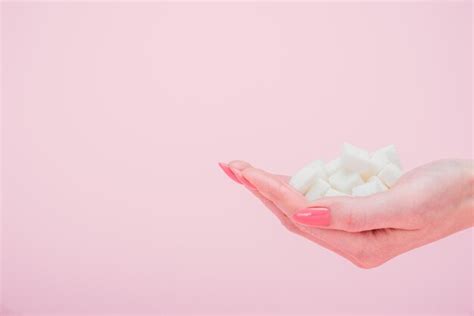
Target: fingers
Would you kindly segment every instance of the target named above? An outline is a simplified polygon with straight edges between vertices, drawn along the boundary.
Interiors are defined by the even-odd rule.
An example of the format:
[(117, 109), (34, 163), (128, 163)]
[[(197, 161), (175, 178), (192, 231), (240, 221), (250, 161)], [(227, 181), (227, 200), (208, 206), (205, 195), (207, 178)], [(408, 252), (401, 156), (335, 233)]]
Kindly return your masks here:
[(334, 229), (323, 229), (302, 225), (290, 219), (289, 216), (308, 204), (305, 199), (298, 191), (292, 189), (288, 184), (288, 177), (270, 174), (262, 170), (255, 169), (248, 163), (241, 161), (233, 161), (228, 164), (238, 179), (246, 179), (252, 187), (249, 189), (253, 195), (257, 197), (281, 222), (288, 230), (304, 237), (348, 259), (358, 266), (365, 268), (377, 266), (381, 263), (380, 259), (371, 255), (379, 252), (377, 246), (378, 242), (374, 239), (372, 234), (346, 232), (346, 231)]
[[(252, 178), (253, 183), (259, 190), (250, 190), (257, 198), (261, 200), (264, 204), (281, 222), (288, 230), (301, 236), (348, 259), (359, 267), (365, 267), (365, 262), (361, 260), (363, 255), (367, 252), (368, 248), (365, 235), (336, 230), (327, 230), (303, 226), (291, 220), (286, 214), (291, 212), (294, 207), (288, 202), (286, 206), (285, 213), (278, 205), (284, 204), (281, 200), (277, 201), (273, 201), (265, 197), (264, 194), (260, 193), (261, 183)], [(275, 178), (279, 181), (285, 181), (278, 176), (266, 174), (268, 178)], [(245, 175), (249, 172), (253, 174), (254, 171), (245, 171)], [(251, 168), (260, 172), (264, 171)], [(266, 194), (270, 194), (267, 189)], [(237, 174), (242, 171), (236, 171)], [(271, 191), (271, 186), (268, 187)]]
[(368, 259), (371, 259), (369, 254), (376, 252), (372, 249), (373, 243), (367, 240), (368, 237), (359, 233), (352, 233), (335, 230), (326, 230), (302, 226), (292, 221), (271, 201), (262, 196), (258, 191), (251, 191), (280, 221), (289, 231), (301, 236), (317, 244), (346, 258), (355, 264), (360, 267), (366, 268), (376, 266), (372, 264), (369, 264)]
[(403, 199), (407, 199), (397, 190), (380, 193), (366, 197), (342, 197), (322, 198), (310, 204), (304, 209), (295, 214), (292, 219), (297, 222), (304, 225), (329, 229), (337, 229), (352, 232), (358, 232), (385, 228), (414, 229), (418, 229), (414, 222), (406, 219), (406, 211), (404, 210), (407, 206), (402, 203)]
[[(289, 218), (270, 200), (265, 197), (252, 185), (251, 189), (248, 187), (250, 192), (260, 200), (280, 221), (288, 230), (294, 233), (301, 235), (303, 234)], [(241, 181), (245, 181), (242, 175), (241, 176), (242, 171), (248, 168), (253, 168), (250, 164), (246, 162), (238, 160), (233, 160), (228, 165), (237, 178)], [(277, 176), (283, 181), (287, 181), (289, 177), (285, 176)]]
[(281, 224), (291, 232), (292, 232), (299, 235), (304, 235), (304, 234), (285, 214), (281, 212), (281, 210), (277, 208), (273, 202), (269, 200), (264, 197), (257, 191), (252, 191), (251, 189), (252, 194), (258, 198), (276, 217), (280, 220)]
[(340, 230), (351, 232), (356, 232), (387, 228), (395, 228), (409, 230), (418, 228), (417, 223), (413, 218), (413, 213), (406, 210), (411, 207), (410, 197), (403, 188), (394, 188), (388, 191), (365, 197), (339, 197), (323, 198), (309, 204), (305, 197), (291, 187), (288, 183), (289, 177), (274, 175), (259, 169), (254, 168), (248, 163), (241, 161), (233, 161), (228, 165), (233, 169), (239, 170), (237, 177), (250, 189), (258, 192), (267, 199), (271, 201), (294, 222), (306, 226)]
[(297, 211), (305, 207), (306, 203), (304, 196), (294, 189), (285, 181), (280, 177), (273, 175), (262, 170), (250, 167), (243, 170), (241, 175), (246, 179), (266, 198), (270, 200), (285, 214), (290, 217)]
[(230, 162), (228, 164), (230, 168), (238, 170), (243, 170), (249, 167), (252, 167), (249, 163), (244, 161), (238, 160), (234, 160)]
[(227, 164), (220, 162), (218, 164), (219, 166), (224, 172), (227, 176), (237, 183), (242, 184), (241, 180), (237, 178), (236, 174), (235, 174), (232, 170)]
[(370, 203), (363, 203), (363, 198), (358, 199), (349, 197), (341, 197), (324, 199), (318, 200), (317, 204), (312, 203), (308, 203), (304, 196), (289, 186), (287, 182), (278, 177), (268, 173), (262, 170), (247, 166), (242, 172), (242, 177), (248, 180), (254, 188), (266, 198), (270, 200), (283, 212), (289, 217), (296, 222), (303, 225), (331, 229), (335, 229), (353, 232), (377, 228), (378, 223), (385, 224), (377, 217), (380, 217), (380, 212), (376, 212), (371, 216), (367, 216), (368, 212), (378, 208)]
[(246, 168), (250, 168), (252, 166), (250, 164), (244, 161), (236, 160), (232, 161), (228, 164), (228, 167), (231, 172), (240, 184), (244, 185), (247, 188), (252, 191), (256, 191), (256, 188), (246, 179), (241, 175), (242, 171), (246, 169)]

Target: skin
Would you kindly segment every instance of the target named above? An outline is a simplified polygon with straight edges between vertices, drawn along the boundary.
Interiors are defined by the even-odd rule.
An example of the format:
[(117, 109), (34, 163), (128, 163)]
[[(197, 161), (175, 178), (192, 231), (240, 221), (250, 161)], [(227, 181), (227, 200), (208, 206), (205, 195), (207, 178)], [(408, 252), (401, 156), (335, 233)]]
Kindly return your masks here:
[[(309, 203), (302, 194), (292, 188), (288, 183), (289, 176), (275, 175), (254, 167), (243, 161), (232, 161), (228, 165), (239, 181), (274, 214), (288, 230), (312, 241), (346, 258), (360, 268), (374, 268), (403, 253), (473, 226), (474, 220), (474, 172), (472, 161), (462, 160), (443, 160), (430, 163), (412, 170), (401, 177), (390, 190), (365, 197), (334, 197), (322, 198)], [(330, 211), (330, 226), (318, 227), (304, 225), (294, 221), (293, 214), (310, 206), (327, 207)]]

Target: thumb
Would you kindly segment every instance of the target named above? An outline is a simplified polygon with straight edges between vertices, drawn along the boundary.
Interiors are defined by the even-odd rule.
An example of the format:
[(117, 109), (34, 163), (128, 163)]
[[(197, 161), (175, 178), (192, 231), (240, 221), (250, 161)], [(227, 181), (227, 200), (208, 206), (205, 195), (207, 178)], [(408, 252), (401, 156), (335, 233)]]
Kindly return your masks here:
[(394, 193), (388, 191), (365, 197), (337, 197), (325, 198), (315, 201), (293, 214), (292, 219), (296, 222), (303, 225), (308, 226), (356, 232), (386, 228), (401, 228), (402, 224), (400, 220), (401, 207)]

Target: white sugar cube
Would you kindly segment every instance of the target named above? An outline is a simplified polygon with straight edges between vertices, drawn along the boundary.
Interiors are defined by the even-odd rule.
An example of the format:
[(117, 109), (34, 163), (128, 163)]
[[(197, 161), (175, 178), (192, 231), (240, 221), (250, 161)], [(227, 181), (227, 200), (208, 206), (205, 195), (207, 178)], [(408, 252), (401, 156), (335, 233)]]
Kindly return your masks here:
[(317, 160), (312, 162), (297, 172), (290, 180), (289, 184), (302, 194), (306, 193), (311, 185), (315, 182), (317, 178), (327, 179), (326, 172), (324, 168), (324, 162)]
[(401, 168), (401, 164), (396, 149), (394, 145), (388, 145), (390, 146), (383, 147), (372, 153), (371, 158), (373, 158), (379, 161), (380, 162), (385, 162), (385, 165), (389, 163), (392, 163)]
[(398, 179), (402, 174), (402, 172), (400, 168), (396, 165), (392, 163), (390, 163), (384, 167), (379, 173), (378, 176), (382, 182), (390, 188), (391, 187), (395, 184)]
[(346, 169), (351, 171), (358, 172), (363, 172), (370, 168), (370, 157), (369, 153), (365, 150), (359, 148), (344, 142), (341, 157), (341, 166)]
[(335, 173), (330, 177), (329, 177), (328, 181), (333, 188), (344, 193), (350, 193), (353, 187), (357, 186), (364, 183), (362, 179), (358, 173), (342, 169)]
[(369, 161), (369, 168), (361, 173), (361, 177), (365, 180), (366, 180), (371, 177), (377, 175), (386, 165), (390, 163), (384, 156), (372, 156)]
[(326, 171), (324, 162), (321, 160), (315, 160), (306, 166), (306, 167), (314, 169), (317, 175), (317, 177), (322, 179), (327, 180), (327, 173)]
[(328, 175), (332, 175), (333, 174), (341, 168), (341, 159), (339, 158), (335, 158), (337, 159), (332, 160), (325, 165), (326, 172)]
[(374, 194), (380, 192), (384, 191), (384, 185), (376, 181), (371, 181), (352, 188), (352, 195), (355, 196), (366, 196)]
[(378, 183), (378, 184), (383, 190), (384, 191), (388, 190), (388, 187), (376, 176), (372, 176), (366, 181), (369, 182), (374, 182)]
[(301, 193), (305, 194), (308, 189), (311, 185), (316, 180), (317, 176), (317, 175), (314, 169), (305, 167), (300, 170), (290, 179), (289, 184)]
[(386, 146), (377, 150), (370, 154), (365, 150), (344, 142), (340, 157), (325, 163), (320, 160), (316, 160), (308, 164), (294, 175), (290, 180), (290, 185), (303, 194), (307, 200), (313, 201), (324, 196), (366, 196), (389, 190), (396, 182), (402, 174), (400, 162), (394, 145)]
[(309, 189), (305, 196), (306, 196), (307, 200), (312, 201), (313, 201), (321, 197), (326, 193), (329, 188), (330, 190), (330, 185), (325, 181), (321, 179), (317, 179), (315, 182)]
[(336, 190), (332, 188), (329, 188), (327, 192), (326, 192), (324, 196), (326, 197), (343, 196), (347, 196), (349, 195), (342, 192)]
[(385, 147), (381, 148), (374, 152), (372, 154), (370, 158), (370, 167), (366, 170), (360, 173), (362, 177), (365, 181), (372, 176), (377, 175), (384, 167), (390, 163), (396, 164), (399, 168), (401, 167), (399, 158), (394, 145), (390, 145)]

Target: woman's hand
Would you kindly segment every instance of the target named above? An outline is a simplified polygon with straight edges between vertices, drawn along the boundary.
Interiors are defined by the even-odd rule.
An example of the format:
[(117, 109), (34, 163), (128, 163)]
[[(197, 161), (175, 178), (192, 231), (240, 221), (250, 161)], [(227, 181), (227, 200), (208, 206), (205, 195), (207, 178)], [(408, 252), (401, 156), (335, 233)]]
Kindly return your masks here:
[(415, 169), (405, 174), (390, 190), (367, 197), (340, 197), (322, 198), (309, 203), (302, 194), (292, 188), (288, 183), (289, 177), (271, 174), (242, 161), (233, 161), (228, 164), (220, 164), (224, 171), (237, 182), (243, 184), (274, 213), (289, 230), (306, 238), (343, 256), (361, 268), (370, 268), (375, 267), (402, 253), (442, 238), (473, 225), (474, 193), (473, 195), (474, 173), (471, 161), (453, 160), (444, 160), (431, 163)]

